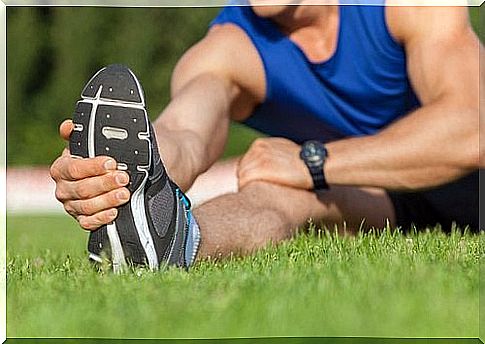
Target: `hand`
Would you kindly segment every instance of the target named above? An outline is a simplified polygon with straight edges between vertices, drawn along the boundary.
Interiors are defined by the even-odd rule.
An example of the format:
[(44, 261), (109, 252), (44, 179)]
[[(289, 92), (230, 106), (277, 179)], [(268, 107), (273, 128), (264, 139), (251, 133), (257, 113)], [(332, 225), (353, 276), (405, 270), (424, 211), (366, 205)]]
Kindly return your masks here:
[[(50, 169), (51, 176), (56, 183), (56, 198), (63, 204), (66, 212), (75, 217), (83, 229), (93, 230), (114, 220), (117, 215), (117, 207), (127, 202), (130, 196), (129, 190), (125, 187), (129, 181), (128, 173), (116, 170), (116, 161), (110, 157), (100, 156), (93, 158), (73, 158), (70, 154), (68, 149), (64, 149), (62, 154), (52, 165)], [(72, 121), (66, 120), (60, 126), (60, 136), (67, 141), (73, 129)]]
[(307, 167), (301, 159), (299, 155), (301, 147), (293, 142), (283, 138), (262, 138), (254, 141), (247, 153), (240, 160), (237, 173), (239, 181), (239, 188), (242, 188), (249, 183), (257, 180), (270, 182), (301, 189), (309, 189), (313, 188), (313, 180)]

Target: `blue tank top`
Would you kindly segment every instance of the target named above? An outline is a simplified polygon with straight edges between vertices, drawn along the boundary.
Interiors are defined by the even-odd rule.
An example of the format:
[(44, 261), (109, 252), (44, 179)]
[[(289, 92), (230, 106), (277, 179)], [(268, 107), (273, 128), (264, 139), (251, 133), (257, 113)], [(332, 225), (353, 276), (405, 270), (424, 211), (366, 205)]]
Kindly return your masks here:
[(406, 69), (406, 59), (403, 47), (392, 38), (387, 28), (385, 17), (385, 6), (339, 6), (339, 30), (336, 50), (329, 60), (322, 63), (312, 63), (298, 46), (289, 39), (272, 20), (258, 17), (249, 6), (228, 6), (214, 19), (211, 25), (232, 23), (244, 30), (259, 53), (264, 67), (266, 82), (266, 97), (245, 123), (267, 135), (285, 137), (299, 143), (311, 139), (316, 139), (326, 142), (344, 137), (374, 134), (385, 126), (419, 106), (419, 102), (410, 85)]

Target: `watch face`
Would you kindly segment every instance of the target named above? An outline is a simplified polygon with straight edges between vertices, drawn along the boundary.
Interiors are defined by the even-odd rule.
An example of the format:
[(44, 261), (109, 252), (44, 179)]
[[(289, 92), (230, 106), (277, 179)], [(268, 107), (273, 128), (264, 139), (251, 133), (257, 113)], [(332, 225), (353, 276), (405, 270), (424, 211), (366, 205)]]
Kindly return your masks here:
[(322, 143), (317, 141), (308, 141), (304, 143), (301, 152), (301, 158), (311, 165), (315, 165), (323, 163), (323, 161), (327, 155), (326, 149)]

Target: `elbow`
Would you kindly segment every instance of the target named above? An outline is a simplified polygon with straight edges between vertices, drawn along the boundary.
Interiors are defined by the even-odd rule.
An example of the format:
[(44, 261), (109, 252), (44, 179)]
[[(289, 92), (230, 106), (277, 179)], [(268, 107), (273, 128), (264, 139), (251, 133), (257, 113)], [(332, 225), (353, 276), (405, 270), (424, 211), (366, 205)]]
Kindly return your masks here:
[(462, 158), (459, 165), (462, 169), (470, 170), (474, 170), (485, 167), (485, 147), (483, 147), (478, 132), (471, 136), (467, 142), (466, 146), (463, 147), (462, 153)]
[(475, 169), (481, 168), (485, 168), (485, 125), (482, 129), (482, 116), (480, 116), (480, 121), (479, 132), (476, 139), (478, 143), (478, 145), (477, 143), (478, 149), (476, 151), (474, 158), (472, 158), (472, 162), (476, 165)]
[(482, 144), (480, 145), (479, 154), (477, 154), (478, 157), (474, 160), (473, 161), (474, 165), (474, 169), (484, 169), (485, 167), (485, 147), (482, 147)]
[(471, 170), (477, 170), (477, 169), (485, 167), (485, 158), (484, 153), (480, 148), (480, 152), (479, 153), (478, 149), (474, 149), (472, 152), (471, 151), (467, 160), (466, 169)]

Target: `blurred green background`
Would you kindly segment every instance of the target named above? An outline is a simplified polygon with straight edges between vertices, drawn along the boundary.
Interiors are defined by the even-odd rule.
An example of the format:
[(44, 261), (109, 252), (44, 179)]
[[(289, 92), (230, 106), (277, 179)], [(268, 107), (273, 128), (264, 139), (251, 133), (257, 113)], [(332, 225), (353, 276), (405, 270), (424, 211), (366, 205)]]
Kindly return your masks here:
[[(70, 116), (85, 84), (92, 74), (106, 64), (121, 63), (129, 66), (141, 80), (147, 98), (149, 115), (152, 119), (157, 117), (169, 101), (170, 76), (177, 61), (188, 48), (204, 36), (211, 20), (218, 14), (220, 8), (115, 8), (87, 7), (55, 8), (51, 7), (25, 8), (8, 7), (7, 12), (7, 165), (27, 165), (50, 164), (59, 154), (64, 146), (57, 133), (59, 123)], [(257, 135), (241, 125), (233, 124), (231, 128), (231, 141), (226, 148), (225, 157), (242, 153)]]
[[(203, 37), (211, 20), (221, 10), (217, 8), (114, 8), (92, 7), (7, 7), (7, 165), (27, 165), (50, 164), (61, 151), (64, 146), (57, 133), (58, 124), (64, 119), (70, 117), (82, 88), (92, 74), (102, 66), (113, 63), (123, 63), (133, 69), (143, 84), (147, 98), (150, 116), (154, 118), (160, 113), (169, 100), (169, 82), (171, 73), (178, 58), (194, 43)], [(233, 124), (225, 156), (243, 153), (257, 134), (237, 124)], [(479, 23), (478, 8), (471, 8), (471, 22), (476, 29)]]

